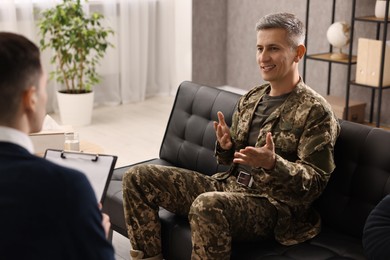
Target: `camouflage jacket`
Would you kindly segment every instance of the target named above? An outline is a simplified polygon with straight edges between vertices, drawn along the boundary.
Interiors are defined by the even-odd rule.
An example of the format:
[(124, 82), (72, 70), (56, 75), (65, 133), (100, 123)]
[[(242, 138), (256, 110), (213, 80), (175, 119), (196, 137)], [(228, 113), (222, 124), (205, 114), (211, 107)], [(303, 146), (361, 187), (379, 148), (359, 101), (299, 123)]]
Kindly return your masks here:
[[(316, 236), (320, 232), (321, 222), (320, 217), (311, 207), (312, 202), (322, 193), (335, 167), (334, 158), (334, 146), (340, 130), (340, 126), (330, 106), (324, 98), (300, 81), (282, 105), (275, 110), (265, 121), (261, 129), (255, 146), (260, 147), (264, 145), (267, 132), (271, 132), (274, 140), (276, 156), (276, 163), (274, 169), (268, 171), (264, 169), (253, 168), (251, 173), (254, 179), (254, 184), (246, 191), (254, 196), (261, 196), (266, 198), (277, 207), (279, 217), (274, 231), (276, 240), (283, 244), (288, 245), (299, 243)], [(229, 151), (223, 151), (216, 149), (217, 162), (224, 164), (231, 164), (234, 152), (246, 146), (252, 118), (260, 99), (270, 88), (269, 83), (252, 89), (239, 100), (232, 122), (231, 133), (233, 148)], [(229, 172), (212, 175), (218, 179), (224, 179), (229, 177), (235, 168), (233, 164)]]

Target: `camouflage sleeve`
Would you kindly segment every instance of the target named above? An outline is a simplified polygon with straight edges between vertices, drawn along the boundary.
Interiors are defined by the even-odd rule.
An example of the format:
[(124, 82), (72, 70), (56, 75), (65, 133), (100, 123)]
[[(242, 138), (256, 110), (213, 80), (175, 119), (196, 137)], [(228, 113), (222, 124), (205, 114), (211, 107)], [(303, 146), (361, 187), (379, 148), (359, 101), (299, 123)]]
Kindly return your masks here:
[(297, 152), (298, 160), (292, 162), (285, 159), (278, 155), (276, 157), (276, 163), (274, 169), (270, 171), (263, 171), (267, 176), (268, 181), (274, 186), (272, 197), (291, 206), (302, 204), (302, 201), (311, 202), (321, 194), (325, 187), (335, 167), (333, 152), (335, 143), (339, 133), (340, 127), (337, 120), (332, 113), (326, 112), (321, 106), (313, 108), (306, 123), (306, 126), (299, 140)]
[(216, 141), (215, 148), (215, 155), (219, 164), (229, 165), (232, 163), (234, 154), (234, 146), (230, 149), (229, 150), (225, 150), (221, 148), (218, 141)]

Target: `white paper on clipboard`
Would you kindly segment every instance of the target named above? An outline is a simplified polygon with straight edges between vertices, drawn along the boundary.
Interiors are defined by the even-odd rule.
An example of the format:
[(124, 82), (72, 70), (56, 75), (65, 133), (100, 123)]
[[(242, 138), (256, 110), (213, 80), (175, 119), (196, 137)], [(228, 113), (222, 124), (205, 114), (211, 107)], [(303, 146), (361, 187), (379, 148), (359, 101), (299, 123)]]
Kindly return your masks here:
[(112, 175), (115, 165), (118, 156), (110, 155), (95, 154), (76, 152), (71, 152), (59, 150), (51, 149), (47, 149), (44, 156), (48, 160), (62, 166), (75, 169), (85, 174), (91, 185), (95, 193), (96, 197), (99, 201), (103, 203), (108, 185)]

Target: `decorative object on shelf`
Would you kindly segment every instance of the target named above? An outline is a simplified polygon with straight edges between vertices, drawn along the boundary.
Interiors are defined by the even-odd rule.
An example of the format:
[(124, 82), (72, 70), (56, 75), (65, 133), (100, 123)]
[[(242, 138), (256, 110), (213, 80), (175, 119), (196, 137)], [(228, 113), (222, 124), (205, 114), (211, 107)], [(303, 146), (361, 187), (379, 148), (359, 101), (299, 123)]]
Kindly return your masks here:
[[(59, 107), (62, 124), (77, 125), (90, 125), (93, 106), (93, 94), (92, 87), (101, 81), (97, 71), (97, 66), (102, 58), (103, 58), (107, 48), (113, 45), (108, 41), (108, 37), (114, 32), (109, 28), (105, 28), (101, 23), (104, 18), (102, 14), (94, 12), (89, 15), (84, 11), (82, 2), (87, 4), (88, 0), (62, 0), (57, 5), (42, 12), (38, 24), (41, 36), (40, 42), (42, 50), (49, 49), (53, 50), (53, 54), (51, 59), (51, 63), (56, 65), (56, 71), (50, 72), (50, 78), (55, 80), (66, 88), (58, 91)], [(70, 102), (71, 107), (70, 116), (65, 116), (66, 112), (69, 108), (61, 107), (65, 103), (60, 100), (59, 94), (75, 97), (78, 100), (82, 99), (77, 96), (92, 95), (92, 102), (81, 101), (83, 106), (74, 111), (76, 106), (75, 101)], [(87, 120), (77, 119), (74, 121), (71, 120), (84, 112), (88, 115), (83, 117)]]
[(342, 48), (348, 45), (350, 39), (349, 35), (350, 27), (348, 23), (344, 21), (340, 21), (342, 22), (336, 22), (331, 25), (330, 26), (327, 31), (327, 38), (329, 43), (335, 48), (339, 49), (339, 52), (336, 52), (332, 53), (331, 58), (337, 60), (345, 59), (348, 58), (348, 55), (342, 52)]
[[(379, 87), (380, 85), (381, 60), (382, 56), (382, 40), (377, 40), (362, 38), (358, 38), (358, 54), (356, 72), (356, 83), (363, 84), (375, 87)], [(385, 46), (386, 50), (385, 51), (384, 68), (384, 72), (383, 77), (382, 86), (390, 86), (390, 74), (386, 72), (390, 71), (390, 41)]]
[[(386, 4), (386, 0), (378, 0), (376, 1), (375, 10), (375, 16), (378, 18), (385, 18)], [(390, 19), (390, 6), (389, 4), (389, 9), (388, 16)]]

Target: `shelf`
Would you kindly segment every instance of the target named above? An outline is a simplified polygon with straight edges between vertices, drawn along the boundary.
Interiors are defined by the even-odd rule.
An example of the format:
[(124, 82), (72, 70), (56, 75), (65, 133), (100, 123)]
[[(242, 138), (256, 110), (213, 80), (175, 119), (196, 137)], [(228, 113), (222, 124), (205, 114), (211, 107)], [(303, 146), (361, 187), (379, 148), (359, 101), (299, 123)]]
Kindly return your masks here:
[[(350, 98), (350, 87), (354, 85), (371, 89), (370, 114), (370, 123), (373, 123), (374, 112), (376, 113), (376, 126), (380, 127), (380, 120), (382, 104), (382, 91), (386, 89), (390, 89), (390, 86), (385, 79), (386, 71), (385, 72), (386, 60), (382, 61), (386, 51), (383, 47), (381, 54), (381, 61), (379, 71), (383, 76), (383, 80), (386, 84), (385, 86), (381, 85), (379, 86), (357, 83), (355, 79), (351, 81), (352, 66), (357, 64), (357, 57), (359, 54), (353, 56), (353, 43), (355, 30), (354, 26), (357, 21), (372, 23), (376, 24), (376, 40), (382, 41), (382, 47), (388, 39), (387, 34), (390, 22), (390, 17), (378, 18), (373, 15), (357, 17), (355, 16), (356, 6), (356, 0), (351, 0), (352, 2), (350, 26), (351, 26), (350, 33), (350, 41), (348, 45), (349, 51), (345, 53), (347, 57), (343, 59), (337, 59), (331, 58), (331, 51), (335, 51), (330, 44), (329, 47), (329, 52), (325, 53), (306, 54), (304, 60), (303, 77), (305, 80), (307, 66), (306, 61), (310, 59), (311, 60), (327, 62), (328, 64), (327, 77), (328, 75), (327, 84), (327, 94), (330, 95), (332, 76), (332, 63), (347, 65), (348, 70), (347, 75), (346, 90), (345, 98), (341, 98), (338, 103), (344, 102), (345, 107), (341, 114), (343, 118), (350, 120), (349, 116), (350, 112), (354, 108), (350, 105), (354, 102)], [(335, 22), (336, 12), (336, 4), (337, 0), (332, 0), (331, 24)], [(306, 30), (308, 30), (310, 4), (310, 0), (306, 0)], [(375, 99), (376, 91), (378, 95), (378, 100), (376, 103)], [(377, 111), (374, 111), (374, 104), (377, 103)], [(388, 6), (390, 0), (386, 0)], [(304, 43), (308, 46), (307, 41)], [(359, 107), (362, 109), (363, 105)], [(364, 111), (362, 112), (364, 117)]]
[[(349, 64), (349, 59), (335, 59), (331, 58), (332, 53), (321, 53), (319, 54), (306, 55), (308, 59), (312, 59), (317, 60), (331, 62), (345, 64)], [(353, 55), (351, 60), (351, 64), (356, 64), (357, 60), (357, 56)]]
[(355, 100), (351, 100), (350, 98), (348, 105), (348, 116), (346, 116), (345, 98), (336, 96), (335, 96), (328, 95), (323, 97), (328, 101), (328, 103), (331, 105), (332, 109), (337, 117), (341, 119), (347, 118), (347, 120), (358, 123), (363, 123), (365, 114), (366, 103), (361, 101)]
[[(375, 86), (359, 83), (357, 83), (357, 82), (353, 80), (354, 81), (350, 81), (350, 84), (363, 87), (372, 88), (376, 89), (380, 87), (379, 86)], [(382, 86), (382, 89), (388, 89), (390, 88), (390, 84), (389, 86)]]
[[(358, 21), (372, 22), (377, 23), (384, 23), (385, 21), (385, 19), (383, 18), (378, 18), (374, 16), (366, 16), (362, 17), (356, 17), (355, 20)], [(387, 22), (389, 23), (390, 21), (390, 17)]]

